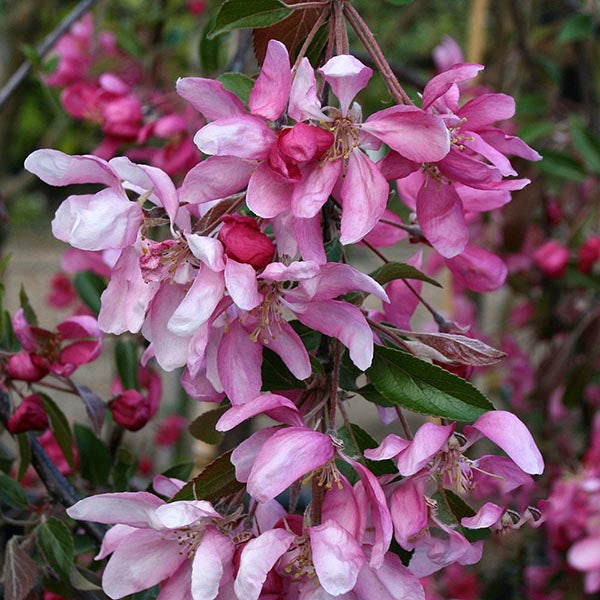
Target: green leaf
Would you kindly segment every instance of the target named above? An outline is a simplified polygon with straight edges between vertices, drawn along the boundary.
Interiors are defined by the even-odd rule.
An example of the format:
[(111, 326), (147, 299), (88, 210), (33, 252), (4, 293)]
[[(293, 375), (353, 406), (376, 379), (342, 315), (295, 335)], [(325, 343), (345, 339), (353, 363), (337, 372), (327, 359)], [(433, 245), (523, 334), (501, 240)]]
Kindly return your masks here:
[(519, 137), (528, 144), (531, 144), (540, 139), (552, 133), (556, 130), (556, 124), (550, 121), (536, 120), (520, 128), (519, 133)]
[(372, 383), (370, 383), (355, 391), (356, 393), (362, 396), (367, 401), (380, 406), (387, 407), (391, 407), (395, 405), (388, 401), (380, 394)]
[(571, 115), (569, 120), (572, 142), (581, 157), (587, 169), (597, 174), (600, 174), (600, 139), (596, 136), (594, 132), (584, 126), (581, 121), (575, 115)]
[(471, 529), (460, 526), (460, 522), (463, 517), (471, 517), (475, 514), (475, 510), (471, 507), (458, 495), (448, 489), (444, 489), (443, 493), (439, 491), (435, 492), (432, 497), (437, 503), (438, 517), (445, 523), (454, 527), (467, 538), (468, 541), (473, 542), (488, 538), (491, 532), (489, 528), (477, 529)]
[(406, 263), (394, 262), (389, 262), (370, 274), (370, 276), (382, 285), (397, 279), (411, 279), (420, 280), (431, 284), (441, 288), (441, 284), (427, 276), (418, 269)]
[(194, 420), (189, 426), (189, 431), (192, 436), (208, 444), (216, 445), (221, 442), (223, 435), (221, 432), (216, 431), (215, 426), (220, 417), (231, 407), (227, 406), (223, 406), (203, 413)]
[(342, 259), (343, 251), (343, 247), (340, 241), (338, 236), (326, 242), (324, 248), (325, 246), (326, 257), (328, 262), (340, 262)]
[(104, 279), (91, 271), (85, 271), (75, 275), (74, 280), (74, 285), (77, 292), (82, 301), (97, 315), (100, 311), (101, 303), (100, 297), (106, 287), (106, 283)]
[(0, 260), (0, 279), (3, 278), (9, 263), (12, 256), (11, 254), (7, 254), (1, 259)]
[(78, 448), (81, 466), (81, 473), (82, 477), (94, 485), (106, 485), (110, 471), (111, 462), (109, 451), (103, 442), (97, 438), (91, 429), (79, 424), (74, 424), (74, 431), (76, 442)]
[(583, 182), (587, 176), (585, 171), (579, 161), (564, 153), (548, 150), (544, 150), (543, 154), (543, 158), (538, 164), (539, 170), (546, 175), (568, 180), (572, 181)]
[(4, 552), (3, 582), (4, 586), (4, 600), (25, 600), (35, 584), (38, 576), (38, 568), (36, 564), (24, 550), (20, 546), (18, 537), (14, 536), (7, 542)]
[(363, 372), (352, 362), (347, 351), (344, 351), (340, 362), (339, 381), (339, 385), (342, 389), (350, 391), (355, 391), (359, 388), (356, 384), (357, 379)]
[(59, 62), (59, 57), (56, 53), (55, 55), (53, 55), (47, 60), (42, 64), (42, 70), (44, 74), (49, 75), (55, 72), (58, 66)]
[(194, 462), (185, 462), (172, 466), (161, 474), (167, 477), (179, 479), (183, 481), (187, 480), (190, 476), (193, 470), (194, 466)]
[(29, 438), (26, 432), (15, 436), (16, 436), (19, 453), (19, 461), (17, 473), (17, 480), (21, 481), (31, 462), (31, 450)]
[(173, 497), (172, 501), (183, 500), (206, 500), (210, 502), (216, 502), (225, 496), (233, 494), (245, 488), (244, 485), (236, 480), (235, 475), (235, 469), (230, 460), (231, 450), (217, 458), (204, 468), (200, 474), (187, 484)]
[(306, 387), (305, 383), (295, 378), (277, 354), (270, 350), (264, 347), (263, 354), (262, 373), (263, 389), (270, 390), (303, 389)]
[(115, 349), (115, 358), (118, 374), (124, 389), (128, 390), (133, 389), (140, 390), (138, 375), (139, 365), (137, 343), (134, 341), (128, 341), (118, 340)]
[(224, 88), (232, 92), (247, 106), (250, 93), (253, 87), (254, 82), (251, 78), (244, 74), (240, 73), (227, 72), (219, 76), (218, 79), (223, 84)]
[(97, 549), (97, 544), (95, 540), (86, 534), (80, 534), (74, 536), (74, 552), (77, 556), (81, 554), (95, 552)]
[(135, 454), (122, 445), (118, 450), (115, 462), (112, 468), (112, 478), (114, 490), (120, 492), (129, 490), (129, 483), (136, 471), (138, 466), (138, 460)]
[(590, 14), (580, 13), (573, 15), (565, 22), (558, 35), (557, 40), (560, 43), (567, 43), (586, 39), (592, 36), (595, 28), (593, 19)]
[[(85, 577), (77, 567), (73, 566), (70, 575), (70, 583), (76, 590), (89, 591), (99, 591), (102, 589), (101, 586), (91, 581)], [(94, 551), (97, 545), (93, 544), (89, 550), (89, 552)]]
[(55, 573), (63, 579), (68, 579), (70, 575), (74, 557), (74, 543), (72, 535), (67, 526), (60, 520), (54, 517), (50, 517), (37, 528), (37, 545), (46, 562), (52, 569)]
[(406, 6), (412, 3), (414, 1), (412, 0), (386, 0), (386, 2), (395, 6)]
[(222, 33), (236, 29), (247, 28), (258, 28), (267, 27), (281, 21), (290, 15), (293, 11), (279, 0), (226, 0), (217, 13), (215, 27), (208, 36), (213, 37)]
[(27, 294), (23, 285), (21, 285), (19, 296), (20, 305), (23, 310), (26, 319), (29, 325), (38, 327), (38, 321), (37, 316), (30, 303)]
[(0, 501), (3, 502), (13, 508), (18, 509), (24, 508), (28, 505), (28, 501), (24, 491), (16, 480), (4, 473), (0, 471)]
[(221, 64), (221, 60), (223, 45), (221, 38), (213, 38), (209, 37), (210, 31), (215, 27), (215, 17), (208, 19), (203, 29), (199, 45), (199, 54), (200, 62), (204, 71), (211, 73), (219, 70)]
[(68, 420), (62, 411), (54, 401), (47, 395), (38, 391), (37, 394), (41, 396), (44, 409), (49, 418), (51, 427), (55, 438), (69, 465), (73, 469), (75, 469), (75, 463), (73, 453), (73, 435)]
[(490, 401), (473, 385), (441, 368), (421, 360), (403, 351), (376, 345), (372, 366), (365, 372), (377, 390), (389, 403), (400, 405), (418, 413), (462, 421), (473, 421), (485, 412), (495, 409)]

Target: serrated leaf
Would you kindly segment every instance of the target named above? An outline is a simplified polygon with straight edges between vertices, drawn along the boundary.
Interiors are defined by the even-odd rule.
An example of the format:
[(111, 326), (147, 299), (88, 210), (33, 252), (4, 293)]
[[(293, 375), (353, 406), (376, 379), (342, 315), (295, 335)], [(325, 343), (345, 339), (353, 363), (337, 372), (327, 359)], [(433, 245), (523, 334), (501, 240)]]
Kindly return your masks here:
[(38, 327), (38, 321), (37, 316), (31, 305), (25, 289), (23, 285), (21, 285), (19, 296), (20, 305), (23, 310), (24, 315), (29, 325)]
[(106, 485), (108, 478), (111, 464), (110, 455), (106, 446), (100, 439), (98, 439), (91, 429), (79, 424), (75, 424), (73, 429), (80, 459), (81, 476), (94, 485)]
[(221, 432), (216, 431), (215, 426), (217, 422), (221, 417), (229, 408), (229, 405), (205, 412), (200, 415), (189, 425), (188, 430), (193, 437), (202, 441), (208, 444), (216, 445), (221, 442), (223, 435)]
[(594, 132), (586, 128), (576, 116), (572, 115), (569, 119), (571, 138), (576, 149), (588, 170), (598, 174), (600, 173), (600, 140)]
[(264, 347), (263, 354), (262, 373), (263, 389), (268, 390), (304, 389), (306, 387), (305, 383), (295, 378), (277, 354), (270, 350)]
[(24, 600), (37, 582), (38, 568), (36, 564), (30, 557), (19, 545), (19, 539), (13, 536), (7, 543), (4, 552), (3, 582), (4, 584), (4, 600)]
[(74, 555), (74, 541), (70, 530), (62, 521), (54, 517), (50, 517), (37, 527), (37, 545), (45, 561), (52, 569), (55, 573), (63, 579), (69, 579), (73, 563)]
[(578, 13), (567, 19), (560, 31), (557, 40), (560, 43), (567, 43), (586, 39), (594, 34), (594, 22), (591, 14)]
[(106, 404), (98, 395), (85, 385), (74, 384), (80, 397), (85, 405), (86, 411), (89, 417), (95, 432), (99, 433), (103, 425), (105, 416)]
[(400, 279), (409, 279), (420, 280), (431, 284), (441, 288), (441, 284), (429, 277), (413, 266), (406, 263), (394, 262), (388, 262), (369, 275), (383, 286), (393, 280)]
[(52, 431), (57, 442), (70, 467), (75, 470), (75, 463), (73, 453), (73, 435), (68, 420), (62, 411), (54, 401), (47, 395), (38, 391), (38, 395), (41, 396), (44, 409), (49, 418)]
[(31, 462), (31, 448), (29, 438), (26, 432), (15, 436), (17, 440), (19, 455), (19, 460), (17, 472), (17, 480), (21, 481)]
[(133, 389), (140, 390), (138, 375), (139, 363), (137, 345), (135, 341), (130, 341), (118, 340), (115, 349), (115, 358), (118, 374), (124, 389), (128, 390)]
[(97, 315), (101, 307), (101, 296), (106, 287), (106, 283), (104, 279), (91, 271), (85, 271), (75, 275), (73, 282), (76, 290), (81, 300)]
[(475, 338), (470, 338), (466, 336), (453, 334), (403, 331), (399, 330), (399, 334), (417, 341), (439, 353), (441, 360), (444, 360), (465, 365), (480, 366), (488, 366), (497, 363), (507, 356), (505, 352), (496, 349)]
[(27, 498), (25, 493), (18, 482), (7, 474), (0, 472), (0, 501), (16, 509), (20, 509), (25, 508), (28, 504)]
[(232, 451), (229, 451), (217, 458), (204, 468), (200, 474), (187, 484), (173, 497), (172, 501), (181, 500), (206, 500), (210, 502), (216, 502), (222, 498), (240, 491), (244, 489), (244, 485), (236, 480), (235, 475), (235, 469), (230, 460)]
[(241, 73), (227, 72), (219, 76), (218, 80), (223, 84), (224, 88), (232, 92), (247, 106), (250, 94), (251, 91), (254, 85), (254, 81), (246, 75)]
[(217, 15), (214, 29), (210, 32), (209, 37), (213, 37), (222, 33), (236, 29), (251, 28), (258, 28), (267, 27), (275, 24), (289, 16), (293, 12), (284, 3), (279, 0), (227, 0), (221, 7)]
[(379, 393), (388, 401), (418, 413), (455, 420), (471, 422), (487, 411), (495, 409), (490, 401), (473, 385), (441, 368), (421, 360), (403, 351), (376, 345), (372, 366), (366, 371), (367, 375)]

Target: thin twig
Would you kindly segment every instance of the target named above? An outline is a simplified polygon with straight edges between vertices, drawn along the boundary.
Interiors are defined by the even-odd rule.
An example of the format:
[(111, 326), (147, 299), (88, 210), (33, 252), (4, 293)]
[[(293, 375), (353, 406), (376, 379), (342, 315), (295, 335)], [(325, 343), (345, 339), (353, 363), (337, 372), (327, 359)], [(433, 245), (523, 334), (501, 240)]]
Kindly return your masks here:
[[(37, 55), (42, 59), (52, 49), (57, 42), (68, 30), (71, 26), (87, 12), (89, 11), (98, 0), (82, 0), (59, 25), (56, 29), (52, 31), (36, 49)], [(9, 79), (0, 91), (0, 110), (7, 101), (17, 89), (32, 69), (32, 64), (29, 60), (25, 60), (20, 66), (14, 74)]]
[(409, 425), (404, 414), (399, 406), (395, 406), (395, 411), (398, 417), (402, 427), (405, 435), (409, 440), (413, 440), (413, 435)]
[(335, 343), (333, 367), (331, 382), (330, 404), (329, 427), (331, 428), (335, 428), (335, 422), (337, 406), (340, 368), (341, 358), (341, 344), (337, 339)]
[(325, 9), (319, 15), (313, 26), (307, 36), (302, 46), (299, 51), (293, 67), (293, 71), (295, 72), (299, 66), (307, 51), (310, 45), (314, 39), (321, 26), (323, 25), (330, 14), (330, 11)]

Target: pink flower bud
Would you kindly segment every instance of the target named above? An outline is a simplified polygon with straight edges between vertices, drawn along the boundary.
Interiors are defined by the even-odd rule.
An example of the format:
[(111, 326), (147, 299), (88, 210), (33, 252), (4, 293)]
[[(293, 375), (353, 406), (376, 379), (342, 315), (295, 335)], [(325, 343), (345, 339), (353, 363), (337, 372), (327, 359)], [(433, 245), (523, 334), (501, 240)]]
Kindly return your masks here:
[(188, 9), (190, 13), (197, 16), (201, 15), (204, 11), (206, 7), (206, 0), (189, 0), (188, 5)]
[(537, 250), (534, 255), (534, 261), (543, 273), (552, 278), (561, 278), (566, 272), (569, 256), (569, 251), (562, 245), (555, 241), (548, 241)]
[(593, 267), (594, 263), (600, 259), (600, 236), (590, 236), (579, 249), (578, 254), (578, 268), (581, 273), (589, 273)]
[(45, 361), (36, 355), (25, 352), (21, 352), (10, 357), (8, 361), (6, 370), (7, 374), (10, 378), (23, 381), (34, 382), (38, 381), (47, 375), (48, 371), (47, 361)]
[(258, 269), (266, 267), (271, 261), (275, 251), (275, 247), (269, 238), (259, 230), (259, 226), (253, 218), (237, 215), (227, 215), (222, 218), (224, 224), (219, 233), (218, 239), (222, 242), (228, 257), (241, 263), (249, 264)]
[(34, 394), (26, 397), (21, 403), (10, 417), (7, 424), (7, 428), (10, 433), (15, 434), (31, 431), (38, 431), (45, 430), (49, 424), (48, 418), (43, 408), (40, 396)]
[(144, 427), (150, 418), (150, 406), (148, 400), (136, 390), (126, 390), (110, 401), (109, 406), (115, 421), (126, 429), (132, 431), (136, 431)]
[(162, 420), (155, 435), (154, 442), (159, 446), (172, 446), (179, 441), (182, 433), (187, 426), (188, 422), (185, 418), (179, 415), (169, 415)]

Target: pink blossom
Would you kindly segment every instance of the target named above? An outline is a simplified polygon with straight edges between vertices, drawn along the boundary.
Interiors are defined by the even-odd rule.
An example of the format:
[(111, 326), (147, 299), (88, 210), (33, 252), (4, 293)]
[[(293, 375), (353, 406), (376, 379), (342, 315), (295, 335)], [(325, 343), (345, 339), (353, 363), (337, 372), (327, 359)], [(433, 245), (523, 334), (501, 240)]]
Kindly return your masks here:
[(542, 271), (546, 275), (553, 278), (560, 278), (566, 273), (569, 257), (569, 250), (557, 242), (552, 240), (547, 242), (537, 249), (534, 255), (534, 260), (537, 265)]

